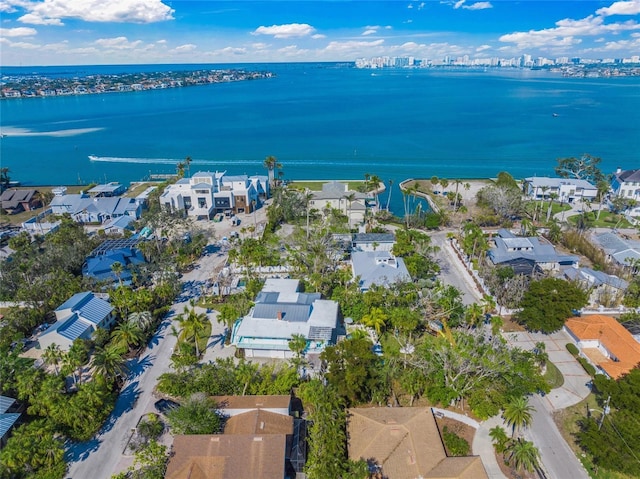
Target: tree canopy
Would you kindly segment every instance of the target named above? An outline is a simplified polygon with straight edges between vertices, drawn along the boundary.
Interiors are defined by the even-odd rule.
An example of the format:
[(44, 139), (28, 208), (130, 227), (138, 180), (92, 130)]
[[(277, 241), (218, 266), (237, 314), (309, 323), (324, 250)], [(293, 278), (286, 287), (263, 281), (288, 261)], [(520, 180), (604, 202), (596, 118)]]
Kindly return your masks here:
[(562, 158), (557, 159), (558, 163), (554, 170), (557, 175), (564, 178), (582, 179), (588, 181), (594, 185), (606, 178), (599, 167), (602, 158), (592, 156), (586, 153), (578, 158), (574, 157)]
[(545, 278), (538, 281), (532, 281), (520, 304), (521, 310), (515, 316), (517, 321), (531, 331), (538, 331), (546, 333), (551, 333), (562, 328), (566, 319), (574, 315), (573, 311), (581, 308), (588, 303), (588, 294), (578, 285), (569, 281), (553, 278)]

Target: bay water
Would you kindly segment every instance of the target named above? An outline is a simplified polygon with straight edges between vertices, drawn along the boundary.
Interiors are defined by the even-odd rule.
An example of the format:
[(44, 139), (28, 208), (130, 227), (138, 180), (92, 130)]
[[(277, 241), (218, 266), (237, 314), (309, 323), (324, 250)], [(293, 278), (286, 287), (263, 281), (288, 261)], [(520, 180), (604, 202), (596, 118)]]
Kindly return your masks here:
[(190, 171), (225, 170), (230, 174), (267, 174), (261, 163), (267, 155), (276, 156), (283, 166), (284, 179), (362, 179), (366, 173), (397, 183), (408, 178), (442, 177), (457, 179), (492, 177), (505, 169), (517, 178), (528, 176), (552, 176), (558, 158), (588, 153), (602, 158), (602, 171), (612, 173), (618, 165), (624, 169), (640, 168), (640, 77), (612, 78), (564, 78), (557, 73), (525, 70), (357, 69), (350, 64), (301, 63), (293, 64), (205, 65), (148, 65), (77, 67), (3, 67), (2, 75), (35, 73), (70, 77), (95, 73), (233, 68), (274, 72), (275, 78), (152, 91), (0, 100), (0, 164), (10, 169), (10, 176), (24, 185), (68, 185), (110, 181), (128, 182), (142, 180), (151, 174), (176, 172), (176, 164), (189, 155), (193, 160)]

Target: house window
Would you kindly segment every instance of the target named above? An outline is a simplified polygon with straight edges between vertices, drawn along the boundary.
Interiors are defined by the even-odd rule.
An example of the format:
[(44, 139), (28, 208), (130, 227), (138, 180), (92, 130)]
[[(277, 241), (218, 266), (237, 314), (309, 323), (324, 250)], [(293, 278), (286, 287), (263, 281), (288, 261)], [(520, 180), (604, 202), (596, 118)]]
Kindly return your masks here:
[(185, 209), (189, 209), (192, 207), (191, 198), (192, 197), (184, 197), (184, 205)]
[(210, 192), (207, 190), (195, 190), (196, 194), (207, 194)]
[(206, 208), (207, 206), (206, 198), (200, 197), (198, 199), (198, 207), (201, 208)]

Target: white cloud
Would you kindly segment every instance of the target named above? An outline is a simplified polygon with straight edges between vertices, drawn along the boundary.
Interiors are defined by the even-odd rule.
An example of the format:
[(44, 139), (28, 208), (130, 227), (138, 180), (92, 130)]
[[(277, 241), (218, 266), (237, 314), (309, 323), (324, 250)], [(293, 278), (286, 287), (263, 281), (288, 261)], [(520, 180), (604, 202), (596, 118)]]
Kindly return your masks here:
[(409, 3), (411, 4), (408, 4), (407, 8), (409, 9), (413, 9), (413, 7), (414, 9), (413, 4)]
[(583, 41), (577, 37), (588, 36), (597, 36), (605, 34), (616, 34), (625, 31), (636, 30), (640, 29), (640, 25), (633, 21), (605, 24), (602, 16), (589, 15), (588, 17), (579, 20), (569, 19), (567, 18), (556, 22), (556, 27), (540, 30), (531, 30), (527, 32), (515, 32), (510, 34), (502, 35), (498, 40), (508, 43), (515, 43), (522, 49), (537, 47), (568, 46), (577, 44)]
[(466, 0), (458, 0), (454, 5), (453, 9), (458, 9), (462, 7)]
[(50, 25), (63, 25), (62, 20), (70, 18), (93, 22), (138, 23), (142, 24), (151, 23), (173, 19), (174, 10), (159, 0), (49, 0), (42, 2), (34, 2), (28, 1), (20, 2), (19, 6), (29, 12), (17, 19), (24, 23)]
[(367, 29), (369, 30), (365, 30), (362, 34), (362, 36), (368, 36), (366, 35), (376, 34), (377, 32), (377, 30), (375, 29)]
[(24, 27), (8, 28), (0, 28), (0, 37), (11, 37), (28, 36), (32, 36), (37, 34), (37, 30), (33, 28)]
[(197, 47), (196, 45), (192, 44), (185, 44), (177, 47), (171, 50), (169, 50), (169, 53), (176, 54), (181, 54), (188, 53), (194, 51)]
[(425, 2), (420, 2), (422, 3), (418, 4), (418, 10), (422, 10), (425, 6), (426, 5)]
[(334, 41), (330, 42), (325, 49), (325, 51), (334, 52), (356, 51), (361, 49), (381, 46), (384, 42), (383, 38), (375, 41), (345, 41), (347, 42)]
[(321, 39), (326, 38), (326, 35), (320, 34), (315, 34), (310, 37), (313, 39)]
[(491, 49), (491, 46), (489, 45), (484, 44), (476, 48), (475, 52), (480, 52), (484, 51), (488, 49)]
[(256, 35), (272, 35), (276, 38), (286, 38), (307, 36), (312, 34), (316, 31), (310, 24), (306, 24), (291, 23), (293, 24), (289, 24), (266, 26), (260, 26), (251, 34)]
[(41, 45), (27, 42), (9, 42), (9, 46), (14, 48), (29, 49), (37, 49), (41, 48)]
[(158, 44), (166, 44), (167, 42), (167, 40), (166, 39), (162, 39), (155, 42)]
[(270, 47), (270, 45), (265, 43), (259, 42), (251, 44), (251, 47), (256, 50), (262, 50), (266, 49)]
[(598, 9), (596, 12), (597, 15), (605, 16), (618, 15), (633, 15), (640, 14), (640, 0), (632, 0), (630, 1), (622, 1), (614, 2), (611, 6)]
[(464, 5), (462, 8), (470, 10), (478, 10), (489, 9), (493, 8), (493, 5), (489, 2), (485, 1), (483, 2), (477, 2), (470, 5)]
[(94, 42), (101, 47), (112, 49), (122, 50), (135, 48), (141, 45), (142, 41), (139, 40), (131, 42), (125, 37), (121, 36), (121, 37), (99, 39)]
[(208, 53), (208, 55), (220, 56), (231, 55), (235, 56), (247, 54), (247, 49), (239, 47), (233, 47), (229, 46), (221, 49), (216, 50), (212, 52)]

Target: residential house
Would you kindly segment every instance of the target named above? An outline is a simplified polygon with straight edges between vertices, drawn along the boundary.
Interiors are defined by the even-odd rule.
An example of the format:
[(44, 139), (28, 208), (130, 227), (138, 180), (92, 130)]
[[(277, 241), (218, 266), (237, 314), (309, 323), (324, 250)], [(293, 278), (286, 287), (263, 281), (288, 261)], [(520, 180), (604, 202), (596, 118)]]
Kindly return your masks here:
[(239, 213), (249, 213), (261, 205), (261, 198), (267, 199), (269, 190), (265, 182), (267, 177), (259, 176), (249, 177), (245, 175), (229, 176), (224, 172), (197, 172), (190, 178), (183, 178), (166, 188), (160, 198), (161, 204), (172, 211), (179, 211), (186, 215), (204, 219), (211, 219), (215, 214), (228, 212)]
[(91, 292), (82, 292), (74, 295), (55, 310), (56, 322), (41, 334), (39, 341), (40, 349), (45, 349), (52, 344), (56, 344), (64, 351), (68, 351), (74, 340), (79, 338), (90, 339), (92, 334), (97, 328), (110, 329), (115, 321), (115, 317), (112, 306), (105, 300), (98, 297)]
[(524, 179), (524, 192), (529, 198), (536, 199), (549, 199), (552, 194), (556, 195), (557, 200), (563, 203), (572, 203), (577, 200), (587, 200), (592, 201), (596, 199), (598, 192), (597, 187), (585, 180), (580, 179), (541, 177), (529, 177)]
[(388, 251), (353, 251), (351, 255), (352, 274), (354, 279), (358, 279), (358, 284), (362, 292), (369, 290), (373, 285), (388, 287), (394, 283), (407, 282), (411, 281), (411, 277), (402, 258), (396, 257)]
[(565, 279), (577, 282), (585, 289), (590, 291), (589, 302), (593, 305), (601, 305), (605, 307), (615, 307), (620, 305), (625, 291), (628, 286), (628, 282), (614, 275), (610, 275), (603, 272), (584, 267), (575, 268), (571, 267), (564, 269), (563, 274)]
[(337, 301), (322, 300), (320, 293), (307, 293), (299, 292), (299, 281), (295, 279), (268, 278), (261, 292), (257, 295), (254, 306), (248, 314), (236, 322), (233, 328), (231, 342), (238, 348), (244, 350), (245, 357), (259, 357), (290, 358), (294, 356), (288, 345), (292, 335), (301, 335), (307, 339), (307, 353), (319, 353), (328, 345), (335, 344), (337, 333), (339, 309)]
[(141, 205), (143, 209), (147, 208), (148, 207), (148, 203), (149, 197), (152, 192), (158, 188), (155, 186), (150, 186), (141, 193), (135, 197), (135, 200), (137, 204)]
[(122, 216), (129, 216), (135, 219), (140, 219), (142, 207), (132, 198), (118, 197), (91, 197), (84, 193), (78, 194), (65, 194), (54, 197), (49, 205), (53, 214), (58, 215), (69, 214), (74, 221), (82, 223), (104, 223), (110, 219)]
[(246, 395), (244, 396), (212, 396), (211, 400), (217, 404), (217, 408), (222, 415), (231, 417), (246, 413), (251, 411), (260, 410), (283, 416), (289, 416), (291, 413), (291, 395)]
[(113, 218), (107, 221), (102, 225), (102, 229), (106, 235), (117, 235), (122, 236), (127, 231), (131, 232), (135, 230), (134, 225), (135, 219), (130, 216), (118, 216), (120, 217)]
[(372, 408), (352, 408), (348, 410), (347, 421), (348, 455), (351, 460), (364, 459), (369, 465), (369, 469), (382, 477), (390, 479), (442, 478), (453, 479), (482, 479), (488, 477), (479, 456), (447, 457), (445, 450), (432, 410), (428, 408), (414, 407), (406, 407), (386, 408), (374, 407)]
[(605, 253), (608, 261), (618, 266), (629, 269), (636, 274), (640, 271), (640, 241), (623, 238), (618, 234), (613, 232), (606, 232), (599, 234), (594, 234), (592, 237), (594, 243), (601, 247)]
[[(326, 209), (337, 209), (348, 217), (350, 226), (354, 226), (363, 222), (367, 208), (366, 203), (367, 195), (363, 193), (348, 190), (348, 184), (335, 181), (331, 181), (322, 185), (322, 191), (311, 191), (312, 198), (309, 202), (309, 208), (315, 209), (322, 212)], [(354, 199), (350, 200), (351, 195)]]
[[(97, 281), (113, 284), (117, 284), (131, 285), (133, 278), (133, 270), (139, 265), (145, 263), (144, 257), (141, 251), (135, 247), (141, 240), (130, 238), (119, 240), (108, 240), (102, 243), (99, 247), (95, 249), (88, 255), (82, 268), (82, 273), (84, 277), (91, 278)], [(123, 267), (121, 272), (117, 274), (113, 269), (114, 263), (120, 263)]]
[(220, 434), (218, 435), (176, 435), (173, 440), (172, 453), (168, 463), (164, 479), (226, 479), (249, 478), (272, 479), (294, 479), (295, 471), (287, 472), (285, 456), (287, 435), (281, 434)]
[(635, 200), (637, 202), (635, 206), (629, 208), (625, 213), (628, 216), (635, 218), (640, 218), (640, 169), (628, 170), (621, 170), (619, 167), (616, 172), (613, 174), (611, 182), (611, 188), (614, 196)]
[(0, 449), (5, 446), (11, 431), (15, 424), (19, 419), (22, 414), (16, 405), (16, 400), (12, 398), (4, 396), (0, 396)]
[(109, 182), (111, 183), (101, 184), (97, 185), (86, 192), (93, 197), (110, 197), (119, 196), (126, 192), (127, 188), (119, 183), (115, 182)]
[(579, 263), (579, 258), (575, 256), (558, 254), (552, 245), (539, 237), (519, 237), (505, 229), (500, 229), (492, 239), (494, 244), (487, 253), (489, 258), (495, 266), (509, 266), (513, 268), (515, 273), (530, 276), (540, 271), (559, 271), (561, 267), (566, 267), (570, 266), (577, 267)]
[(564, 329), (573, 340), (582, 355), (600, 371), (613, 379), (617, 379), (640, 364), (640, 344), (634, 338), (630, 332), (613, 317), (601, 315), (584, 316), (571, 318), (565, 322)]
[(395, 235), (392, 233), (357, 233), (353, 235), (352, 245), (354, 250), (365, 251), (386, 251), (391, 252), (392, 248), (395, 243)]
[(0, 196), (0, 207), (10, 215), (19, 213), (25, 211), (30, 211), (42, 206), (42, 201), (39, 196), (38, 191), (34, 189), (6, 189)]

